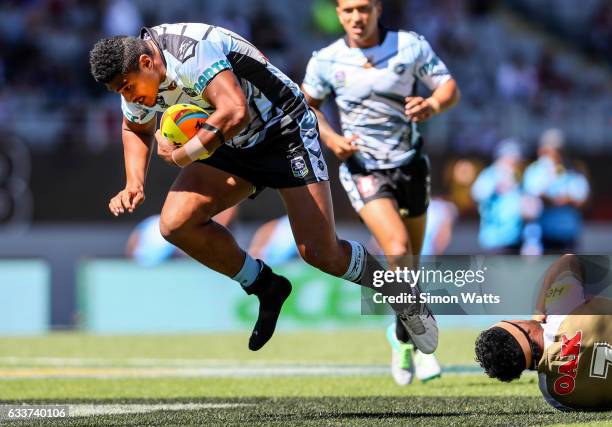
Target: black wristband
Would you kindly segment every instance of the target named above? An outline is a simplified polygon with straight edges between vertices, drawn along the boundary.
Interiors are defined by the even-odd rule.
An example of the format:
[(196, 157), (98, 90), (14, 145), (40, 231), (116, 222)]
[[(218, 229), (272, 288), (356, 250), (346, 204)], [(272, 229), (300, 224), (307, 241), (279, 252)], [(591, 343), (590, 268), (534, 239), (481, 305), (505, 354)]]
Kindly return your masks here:
[(206, 130), (215, 134), (215, 135), (219, 140), (221, 144), (225, 144), (225, 138), (221, 130), (212, 125), (208, 124), (209, 123), (205, 123), (202, 125), (202, 129)]

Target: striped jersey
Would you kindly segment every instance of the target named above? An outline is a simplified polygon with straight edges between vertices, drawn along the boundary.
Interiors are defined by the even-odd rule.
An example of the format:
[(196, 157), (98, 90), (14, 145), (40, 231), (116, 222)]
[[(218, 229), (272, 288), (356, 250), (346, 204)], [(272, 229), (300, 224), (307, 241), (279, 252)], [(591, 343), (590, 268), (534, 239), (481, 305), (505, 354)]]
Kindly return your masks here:
[(541, 392), (549, 404), (561, 410), (576, 409), (593, 409), (612, 408), (612, 317), (609, 313), (612, 300), (601, 297), (594, 297), (586, 303), (581, 279), (572, 272), (563, 272), (547, 290), (546, 303), (547, 320), (542, 325), (544, 329), (544, 351), (538, 365), (539, 385)]
[(394, 168), (410, 162), (420, 147), (420, 136), (416, 125), (408, 120), (404, 113), (405, 97), (415, 95), (417, 82), (421, 80), (431, 91), (449, 80), (451, 76), (446, 66), (434, 52), (428, 42), (421, 36), (413, 32), (383, 30), (381, 44), (367, 49), (351, 48), (343, 38), (323, 49), (314, 53), (309, 62), (303, 84), (304, 91), (315, 99), (322, 100), (333, 93), (339, 109), (343, 135), (347, 137), (357, 134), (360, 151), (351, 157), (362, 167), (370, 170)]
[[(269, 62), (265, 56), (250, 43), (238, 35), (224, 28), (198, 23), (180, 23), (178, 24), (164, 24), (150, 28), (143, 28), (140, 35), (142, 39), (154, 41), (161, 52), (166, 66), (166, 80), (160, 84), (156, 105), (150, 108), (139, 104), (129, 103), (122, 97), (122, 110), (127, 119), (136, 123), (147, 123), (159, 112), (165, 111), (169, 106), (179, 103), (191, 103), (210, 111), (215, 108), (203, 97), (203, 92), (216, 75), (225, 70), (233, 70), (247, 99), (251, 121), (241, 133), (225, 143), (235, 148), (249, 148), (278, 133), (294, 120), (299, 122), (308, 110), (308, 106), (298, 86)], [(312, 118), (316, 127), (316, 118)]]

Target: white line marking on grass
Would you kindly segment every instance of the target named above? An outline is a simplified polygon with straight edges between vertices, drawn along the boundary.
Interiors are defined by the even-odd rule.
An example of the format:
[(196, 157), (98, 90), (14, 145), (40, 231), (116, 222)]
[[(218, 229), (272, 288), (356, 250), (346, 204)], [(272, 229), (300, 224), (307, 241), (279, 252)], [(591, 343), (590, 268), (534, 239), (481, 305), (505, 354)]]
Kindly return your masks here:
[(287, 360), (265, 360), (213, 359), (155, 358), (107, 358), (75, 357), (33, 357), (11, 356), (0, 356), (0, 367), (5, 366), (58, 366), (62, 367), (71, 366), (109, 367), (113, 366), (148, 367), (167, 367), (165, 366), (187, 368), (246, 365), (247, 366), (267, 366), (271, 365), (306, 366), (333, 365), (327, 362), (311, 361)]
[[(53, 378), (93, 378), (106, 379), (129, 378), (221, 378), (233, 377), (237, 378), (254, 377), (322, 376), (333, 377), (360, 376), (381, 376), (388, 375), (389, 368), (385, 365), (334, 365), (329, 364), (315, 366), (293, 365), (294, 366), (280, 365), (255, 366), (231, 365), (195, 368), (149, 367), (145, 368), (123, 367), (30, 367), (0, 368), (0, 379), (30, 379)], [(443, 368), (443, 375), (464, 375), (482, 373), (478, 366), (452, 365)]]
[(211, 409), (220, 409), (252, 406), (255, 404), (233, 403), (173, 403), (171, 404), (83, 404), (69, 405), (70, 417), (78, 417), (125, 414), (148, 413), (156, 411), (179, 411), (188, 410)]

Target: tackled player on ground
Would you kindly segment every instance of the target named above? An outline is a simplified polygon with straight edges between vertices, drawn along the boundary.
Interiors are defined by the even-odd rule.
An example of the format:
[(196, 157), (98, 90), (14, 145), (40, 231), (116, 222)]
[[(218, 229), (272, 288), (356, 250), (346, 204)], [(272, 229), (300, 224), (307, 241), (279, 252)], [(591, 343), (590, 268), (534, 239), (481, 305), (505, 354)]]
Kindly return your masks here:
[(537, 370), (540, 390), (548, 403), (561, 410), (612, 410), (612, 300), (601, 296), (593, 297), (585, 294), (583, 286), (585, 275), (584, 263), (575, 255), (564, 255), (551, 266), (546, 274), (537, 304), (538, 314), (533, 315), (533, 320), (515, 320), (499, 322), (480, 334), (476, 342), (476, 359), (489, 376), (507, 382), (519, 378), (524, 370)]

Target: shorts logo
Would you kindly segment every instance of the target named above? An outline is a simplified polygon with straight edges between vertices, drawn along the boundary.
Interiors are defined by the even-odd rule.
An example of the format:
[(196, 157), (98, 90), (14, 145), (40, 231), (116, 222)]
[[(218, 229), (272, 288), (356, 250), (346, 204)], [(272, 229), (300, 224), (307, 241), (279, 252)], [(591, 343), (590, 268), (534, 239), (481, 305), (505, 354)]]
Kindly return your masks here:
[(299, 178), (303, 178), (307, 176), (309, 172), (309, 170), (303, 157), (299, 156), (291, 159), (291, 166), (292, 172), (294, 177)]
[(377, 189), (376, 186), (376, 181), (374, 177), (370, 175), (364, 176), (359, 177), (357, 181), (357, 185), (359, 192), (363, 198), (369, 197), (375, 194)]

